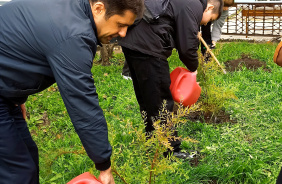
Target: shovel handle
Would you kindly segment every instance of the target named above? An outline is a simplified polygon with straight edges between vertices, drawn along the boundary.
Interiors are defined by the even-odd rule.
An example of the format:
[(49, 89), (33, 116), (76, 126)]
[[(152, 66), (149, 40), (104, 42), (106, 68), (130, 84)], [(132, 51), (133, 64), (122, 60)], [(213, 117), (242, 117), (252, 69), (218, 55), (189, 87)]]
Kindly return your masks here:
[(226, 73), (225, 69), (221, 66), (221, 65), (213, 53), (209, 47), (200, 34), (198, 34), (198, 37), (202, 43), (203, 43), (207, 50), (213, 58), (217, 63), (222, 70), (225, 75)]

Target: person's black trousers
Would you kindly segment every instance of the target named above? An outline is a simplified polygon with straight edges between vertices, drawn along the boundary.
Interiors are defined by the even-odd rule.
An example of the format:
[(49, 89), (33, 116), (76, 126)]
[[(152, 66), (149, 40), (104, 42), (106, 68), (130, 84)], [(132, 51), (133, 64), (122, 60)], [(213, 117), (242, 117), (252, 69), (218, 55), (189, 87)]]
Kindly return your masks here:
[(282, 167), (279, 174), (279, 175), (277, 179), (276, 184), (282, 184)]
[(38, 149), (29, 132), (26, 121), (24, 119), (20, 107), (6, 100), (0, 96), (0, 184), (39, 184), (39, 172)]
[[(148, 55), (122, 47), (125, 57), (125, 58), (129, 67), (137, 100), (139, 104), (141, 113), (145, 112), (147, 117), (143, 117), (145, 125), (145, 129), (147, 133), (151, 133), (154, 129), (153, 124), (154, 118), (158, 117), (159, 113), (162, 109), (163, 103), (165, 99), (167, 103), (166, 109), (169, 113), (173, 111), (174, 102), (169, 88), (171, 83), (170, 78), (169, 66), (167, 60), (162, 59)], [(180, 143), (179, 139), (171, 141), (171, 145), (174, 149), (175, 153), (176, 152), (180, 151)], [(166, 118), (162, 119), (163, 123), (166, 123)], [(175, 136), (177, 136), (177, 132), (175, 132)]]
[[(211, 32), (211, 23), (213, 22), (208, 22), (207, 25), (202, 25), (201, 27), (202, 37), (208, 46), (211, 46), (212, 45)], [(205, 46), (203, 46), (205, 45), (201, 43), (201, 51), (202, 55), (205, 55), (205, 53), (207, 50)]]
[(131, 76), (130, 72), (129, 67), (126, 60), (125, 59), (124, 64), (122, 71), (122, 75), (126, 76), (131, 77)]

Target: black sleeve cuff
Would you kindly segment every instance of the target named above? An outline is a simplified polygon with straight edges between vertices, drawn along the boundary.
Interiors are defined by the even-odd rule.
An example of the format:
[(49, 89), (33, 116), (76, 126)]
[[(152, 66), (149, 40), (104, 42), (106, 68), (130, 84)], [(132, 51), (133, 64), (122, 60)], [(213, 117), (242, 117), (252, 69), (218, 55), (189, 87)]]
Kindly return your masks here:
[(95, 163), (95, 166), (97, 170), (102, 171), (107, 170), (111, 165), (111, 160), (110, 159), (102, 163)]
[(195, 72), (197, 70), (198, 66), (198, 60), (195, 61), (197, 62), (192, 62), (188, 64), (184, 63), (188, 70), (192, 72)]

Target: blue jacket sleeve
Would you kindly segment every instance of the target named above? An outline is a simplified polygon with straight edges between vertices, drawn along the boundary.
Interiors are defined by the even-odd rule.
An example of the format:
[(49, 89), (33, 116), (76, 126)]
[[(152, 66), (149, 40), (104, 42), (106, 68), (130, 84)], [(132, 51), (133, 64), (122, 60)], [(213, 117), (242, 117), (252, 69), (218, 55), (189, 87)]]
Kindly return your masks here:
[[(76, 36), (68, 39), (61, 43), (50, 52), (47, 56), (48, 61), (50, 65), (62, 97), (73, 124), (89, 157), (94, 161), (95, 165), (98, 170), (105, 170), (109, 168), (111, 164), (110, 159), (111, 153), (112, 151), (111, 146), (108, 140), (108, 134), (107, 125), (102, 110), (99, 105), (99, 101), (91, 71), (94, 55), (93, 50), (96, 51), (96, 45), (93, 40), (85, 36)], [(95, 49), (91, 48), (91, 45), (95, 45)]]

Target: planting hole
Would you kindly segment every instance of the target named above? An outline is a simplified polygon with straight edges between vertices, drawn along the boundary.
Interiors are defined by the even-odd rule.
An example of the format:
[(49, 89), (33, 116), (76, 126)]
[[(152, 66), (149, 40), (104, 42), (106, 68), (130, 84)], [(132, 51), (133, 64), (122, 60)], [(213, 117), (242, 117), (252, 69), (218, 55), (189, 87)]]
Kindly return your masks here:
[(271, 71), (270, 69), (267, 69), (266, 64), (265, 62), (257, 60), (258, 59), (253, 59), (247, 54), (242, 54), (242, 55), (240, 59), (232, 60), (225, 62), (225, 64), (227, 71), (231, 71), (231, 72), (240, 70), (244, 65), (247, 69), (253, 70), (257, 70), (257, 69), (262, 67), (264, 71), (268, 72), (272, 72)]

